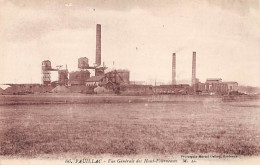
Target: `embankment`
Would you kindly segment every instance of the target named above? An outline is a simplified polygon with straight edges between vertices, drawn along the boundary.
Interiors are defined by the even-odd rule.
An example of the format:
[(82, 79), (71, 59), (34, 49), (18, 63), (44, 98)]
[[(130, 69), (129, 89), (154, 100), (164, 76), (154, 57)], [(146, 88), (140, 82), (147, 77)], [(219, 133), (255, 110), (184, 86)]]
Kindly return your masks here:
[(180, 95), (171, 96), (165, 95), (142, 96), (129, 96), (107, 95), (95, 95), (73, 94), (59, 94), (51, 93), (53, 94), (49, 94), (15, 95), (1, 95), (0, 98), (0, 105), (6, 105), (39, 104), (77, 104), (100, 103), (135, 103), (158, 102), (184, 102), (182, 101), (189, 102), (206, 101), (215, 102), (219, 102), (221, 101), (221, 97), (210, 97), (202, 96)]
[(184, 95), (161, 95), (139, 96), (130, 96), (108, 95), (98, 95), (74, 94), (70, 93), (70, 94), (47, 93), (45, 94), (41, 94), (19, 95), (0, 95), (0, 105), (14, 105), (45, 104), (77, 104), (100, 103), (137, 103), (160, 102), (212, 102), (216, 103), (224, 101), (244, 101), (254, 99), (247, 97), (232, 97), (210, 96), (206, 96)]

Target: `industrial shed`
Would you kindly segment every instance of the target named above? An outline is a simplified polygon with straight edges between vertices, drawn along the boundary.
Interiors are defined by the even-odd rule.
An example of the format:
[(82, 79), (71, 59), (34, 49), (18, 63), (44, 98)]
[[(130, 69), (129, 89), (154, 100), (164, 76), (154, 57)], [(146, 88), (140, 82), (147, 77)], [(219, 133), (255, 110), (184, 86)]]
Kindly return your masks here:
[(104, 84), (108, 83), (107, 82), (107, 78), (106, 80), (105, 76), (101, 75), (103, 76), (93, 76), (86, 80), (85, 84), (87, 85), (85, 86), (98, 86)]

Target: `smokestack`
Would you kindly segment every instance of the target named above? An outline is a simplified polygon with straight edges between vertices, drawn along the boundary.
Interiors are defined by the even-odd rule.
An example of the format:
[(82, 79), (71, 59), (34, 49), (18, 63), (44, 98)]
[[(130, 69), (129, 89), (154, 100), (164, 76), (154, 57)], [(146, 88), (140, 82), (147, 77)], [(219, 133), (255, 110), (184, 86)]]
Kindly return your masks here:
[(195, 85), (196, 81), (196, 52), (193, 52), (192, 66), (192, 85)]
[(176, 85), (176, 55), (177, 54), (173, 53), (172, 58), (172, 85)]
[(96, 65), (99, 66), (101, 65), (101, 26), (102, 25), (98, 24), (96, 26)]

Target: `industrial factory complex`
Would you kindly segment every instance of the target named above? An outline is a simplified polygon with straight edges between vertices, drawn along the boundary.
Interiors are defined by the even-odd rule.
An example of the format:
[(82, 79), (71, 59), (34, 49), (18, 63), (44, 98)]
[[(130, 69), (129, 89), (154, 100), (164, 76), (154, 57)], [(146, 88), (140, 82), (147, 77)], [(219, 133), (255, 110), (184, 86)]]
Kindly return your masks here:
[[(220, 78), (208, 78), (205, 83), (200, 82), (196, 77), (196, 52), (193, 52), (192, 59), (192, 74), (191, 85), (185, 84), (177, 84), (176, 79), (176, 53), (172, 54), (172, 85), (147, 85), (137, 84), (134, 82), (130, 82), (130, 70), (116, 69), (109, 70), (110, 68), (106, 67), (104, 63), (101, 63), (101, 24), (96, 24), (96, 58), (94, 66), (89, 65), (89, 60), (87, 57), (75, 58), (75, 61), (78, 61), (78, 71), (68, 72), (67, 65), (65, 69), (60, 66), (53, 67), (50, 60), (46, 60), (42, 61), (42, 84), (4, 84), (11, 86), (4, 90), (1, 90), (0, 94), (7, 94), (17, 95), (43, 93), (72, 93), (95, 94), (109, 94), (132, 95), (142, 95), (165, 94), (179, 94), (183, 95), (187, 94), (206, 95), (226, 95), (238, 93), (238, 83), (233, 81), (227, 82), (224, 81)], [(58, 75), (58, 81), (51, 81), (51, 71), (57, 71)], [(90, 70), (94, 70), (95, 74), (91, 75)]]

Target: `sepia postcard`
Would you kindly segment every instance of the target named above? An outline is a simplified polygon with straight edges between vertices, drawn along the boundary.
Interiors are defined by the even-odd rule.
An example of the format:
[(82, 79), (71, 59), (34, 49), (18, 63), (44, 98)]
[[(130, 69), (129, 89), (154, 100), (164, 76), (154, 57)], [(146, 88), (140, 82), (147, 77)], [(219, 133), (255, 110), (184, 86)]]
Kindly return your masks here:
[(120, 165), (253, 165), (260, 164), (260, 0), (79, 0), (0, 0), (0, 165)]

